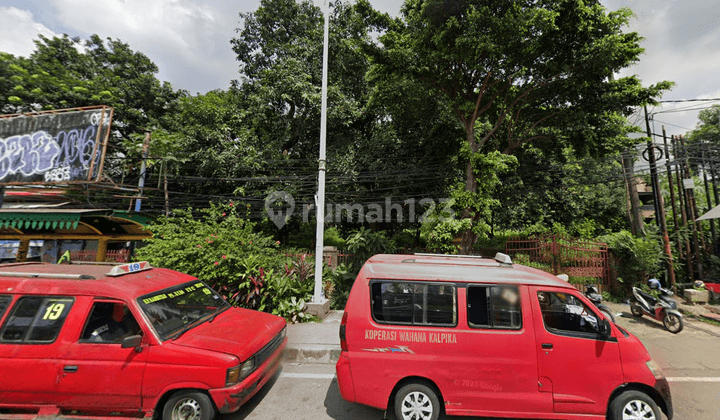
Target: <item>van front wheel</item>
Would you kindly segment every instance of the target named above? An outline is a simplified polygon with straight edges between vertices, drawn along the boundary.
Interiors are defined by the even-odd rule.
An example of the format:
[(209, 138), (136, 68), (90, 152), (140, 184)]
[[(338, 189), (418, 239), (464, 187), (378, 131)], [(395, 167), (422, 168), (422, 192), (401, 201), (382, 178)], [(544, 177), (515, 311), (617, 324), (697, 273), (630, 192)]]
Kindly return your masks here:
[(609, 420), (661, 420), (660, 411), (654, 400), (645, 393), (637, 391), (627, 391), (615, 398), (610, 406)]
[(215, 409), (209, 397), (203, 393), (195, 391), (177, 391), (166, 403), (163, 410), (163, 420), (212, 420), (215, 415)]
[(417, 383), (413, 383), (404, 386), (398, 391), (395, 397), (395, 412), (397, 420), (437, 420), (439, 416), (441, 408), (439, 400), (435, 392), (427, 386)]

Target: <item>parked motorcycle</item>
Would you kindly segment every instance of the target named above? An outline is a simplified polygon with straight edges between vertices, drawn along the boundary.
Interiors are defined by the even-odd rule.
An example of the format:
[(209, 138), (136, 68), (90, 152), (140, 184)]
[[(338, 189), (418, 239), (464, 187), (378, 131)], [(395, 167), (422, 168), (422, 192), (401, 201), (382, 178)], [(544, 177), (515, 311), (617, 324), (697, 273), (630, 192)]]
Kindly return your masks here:
[(600, 302), (602, 302), (602, 296), (594, 286), (590, 285), (585, 288), (585, 295), (590, 301), (594, 303), (597, 308), (604, 314), (607, 319), (614, 323), (615, 319), (610, 308)]
[(659, 281), (655, 279), (649, 279), (648, 284), (651, 290), (658, 290), (659, 294), (657, 298), (637, 287), (632, 287), (633, 297), (629, 302), (632, 315), (636, 317), (640, 317), (646, 315), (658, 321), (662, 321), (665, 328), (672, 333), (679, 333), (683, 328), (682, 316), (677, 309), (677, 302), (669, 297), (673, 296), (673, 292), (667, 289), (661, 287)]

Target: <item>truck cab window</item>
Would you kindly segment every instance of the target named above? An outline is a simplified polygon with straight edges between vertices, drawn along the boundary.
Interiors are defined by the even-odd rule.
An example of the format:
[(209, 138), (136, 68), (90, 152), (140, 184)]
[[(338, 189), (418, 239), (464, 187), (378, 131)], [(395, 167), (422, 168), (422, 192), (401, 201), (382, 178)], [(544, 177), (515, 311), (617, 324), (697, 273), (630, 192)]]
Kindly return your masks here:
[(0, 295), (0, 317), (1, 319), (4, 314), (4, 313), (12, 299), (12, 297), (10, 296), (4, 295)]
[(95, 302), (90, 313), (88, 320), (81, 336), (81, 341), (85, 342), (115, 344), (121, 343), (124, 338), (134, 335), (139, 335), (142, 330), (127, 306), (123, 303), (119, 302)]

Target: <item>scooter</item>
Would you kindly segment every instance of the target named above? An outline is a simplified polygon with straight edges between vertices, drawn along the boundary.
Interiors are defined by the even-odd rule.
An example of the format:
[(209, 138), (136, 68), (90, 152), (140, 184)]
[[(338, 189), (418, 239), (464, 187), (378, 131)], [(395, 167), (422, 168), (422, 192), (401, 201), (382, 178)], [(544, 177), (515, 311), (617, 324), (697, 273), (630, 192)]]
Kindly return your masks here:
[(597, 289), (594, 286), (590, 285), (585, 288), (585, 295), (605, 316), (609, 320), (614, 323), (615, 319), (610, 308), (600, 302), (602, 302), (602, 295), (598, 293)]
[(669, 297), (674, 295), (670, 290), (660, 287), (659, 281), (655, 279), (649, 279), (648, 286), (653, 290), (658, 290), (659, 294), (657, 298), (637, 287), (632, 287), (633, 297), (629, 302), (632, 315), (636, 317), (640, 317), (646, 315), (658, 321), (662, 321), (665, 328), (672, 333), (679, 333), (683, 328), (682, 316), (677, 309), (677, 302)]

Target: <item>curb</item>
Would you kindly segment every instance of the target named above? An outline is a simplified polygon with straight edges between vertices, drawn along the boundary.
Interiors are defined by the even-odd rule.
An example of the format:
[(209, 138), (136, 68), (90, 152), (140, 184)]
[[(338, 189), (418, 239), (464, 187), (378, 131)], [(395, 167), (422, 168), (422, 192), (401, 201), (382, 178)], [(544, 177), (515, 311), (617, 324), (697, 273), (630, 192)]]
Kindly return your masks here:
[(694, 311), (685, 307), (679, 307), (678, 309), (683, 315), (691, 317), (702, 318), (718, 322), (720, 322), (720, 315), (713, 312), (715, 311), (705, 310), (704, 311), (700, 310)]
[(284, 350), (283, 359), (285, 362), (306, 364), (334, 364), (339, 358), (341, 351), (340, 345), (326, 345), (320, 344), (304, 345), (288, 344)]

